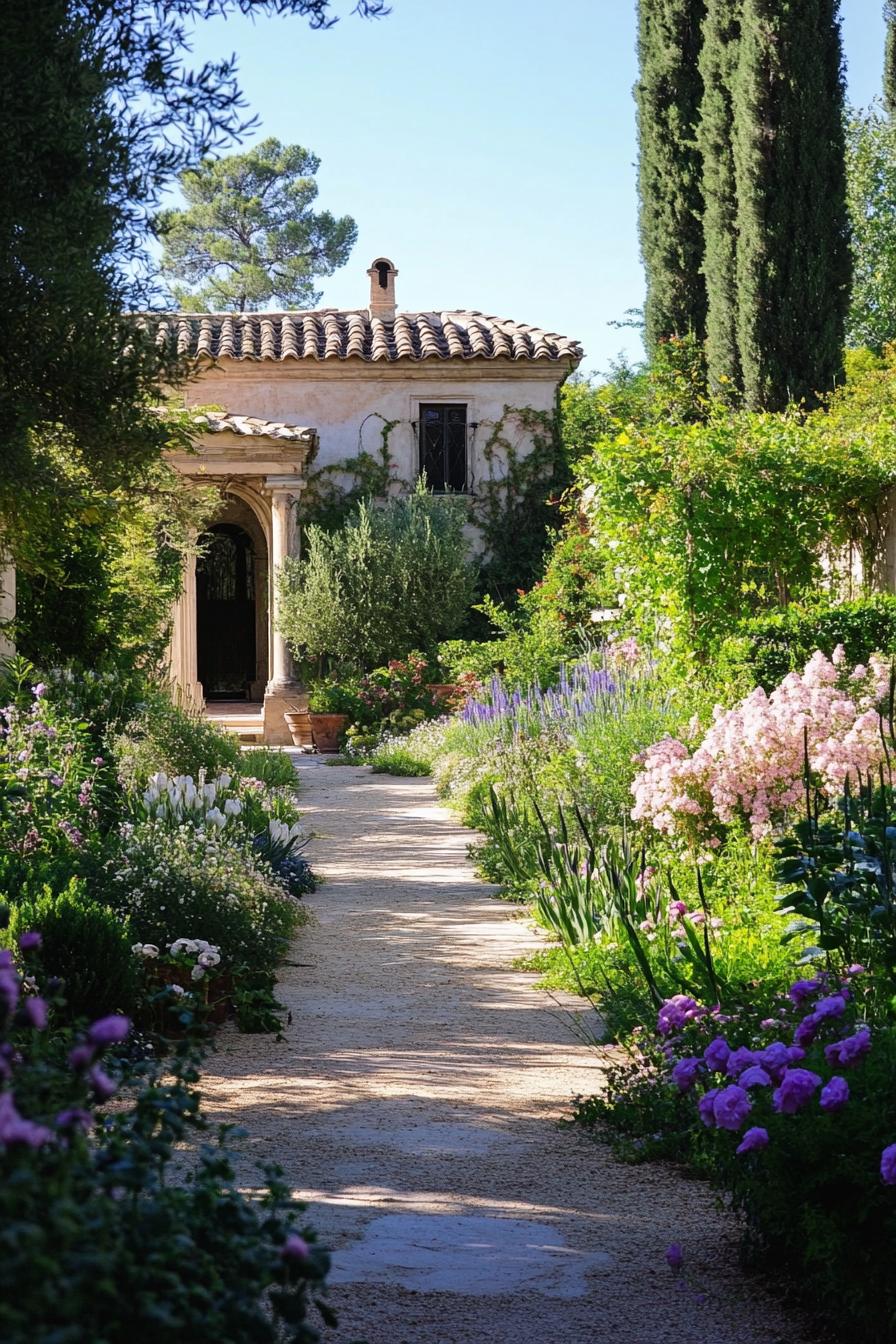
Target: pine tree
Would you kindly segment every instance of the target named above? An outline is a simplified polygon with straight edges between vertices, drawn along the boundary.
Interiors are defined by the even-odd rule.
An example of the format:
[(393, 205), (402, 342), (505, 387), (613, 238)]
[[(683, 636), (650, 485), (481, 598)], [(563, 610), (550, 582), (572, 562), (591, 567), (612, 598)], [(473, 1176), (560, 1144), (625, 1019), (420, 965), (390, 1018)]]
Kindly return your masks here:
[(886, 22), (886, 37), (883, 80), (883, 96), (885, 108), (892, 118), (896, 113), (896, 0), (886, 0), (884, 8), (884, 15)]
[(703, 224), (705, 251), (703, 265), (707, 295), (706, 356), (710, 391), (726, 400), (741, 387), (741, 371), (737, 340), (737, 293), (736, 258), (737, 208), (733, 146), (732, 80), (738, 63), (741, 0), (708, 0), (699, 68), (704, 86), (697, 140), (702, 157), (704, 209)]
[(734, 147), (737, 199), (737, 329), (746, 403), (754, 409), (781, 410), (790, 399), (812, 401), (841, 378), (845, 317), (849, 301), (850, 261), (845, 189), (842, 52), (838, 0), (744, 0), (738, 66), (733, 85)]
[(701, 340), (705, 337), (706, 289), (701, 269), (703, 256), (701, 162), (695, 136), (702, 93), (699, 59), (704, 0), (639, 0), (638, 48), (640, 75), (635, 91), (638, 117), (639, 153), (640, 238), (647, 279), (645, 311), (645, 340), (650, 353), (661, 340), (693, 334)]

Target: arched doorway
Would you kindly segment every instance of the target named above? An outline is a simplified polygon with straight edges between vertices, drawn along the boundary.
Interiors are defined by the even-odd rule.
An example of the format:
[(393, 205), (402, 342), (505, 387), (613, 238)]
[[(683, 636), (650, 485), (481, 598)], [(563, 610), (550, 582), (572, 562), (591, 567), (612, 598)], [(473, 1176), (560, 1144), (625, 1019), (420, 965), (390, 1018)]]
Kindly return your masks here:
[(258, 638), (259, 557), (249, 531), (238, 523), (227, 521), (214, 524), (203, 539), (203, 548), (196, 565), (197, 653), (198, 677), (207, 701), (253, 700), (256, 696), (259, 677)]

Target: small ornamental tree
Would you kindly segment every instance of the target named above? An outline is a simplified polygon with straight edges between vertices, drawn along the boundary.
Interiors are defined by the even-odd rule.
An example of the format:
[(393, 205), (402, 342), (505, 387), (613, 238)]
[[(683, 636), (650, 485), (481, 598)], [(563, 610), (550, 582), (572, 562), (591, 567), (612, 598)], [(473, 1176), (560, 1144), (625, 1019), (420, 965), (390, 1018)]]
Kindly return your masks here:
[(464, 531), (468, 511), (463, 500), (434, 496), (421, 483), (411, 496), (390, 500), (382, 506), (362, 502), (340, 530), (332, 533), (312, 524), (306, 531), (306, 558), (287, 560), (279, 576), (282, 632), (298, 659), (327, 659), (339, 666), (370, 668), (418, 649), (427, 650), (457, 632), (474, 596), (475, 572)]
[(322, 297), (314, 287), (314, 276), (330, 275), (347, 260), (358, 233), (353, 219), (312, 210), (319, 190), (314, 178), (321, 161), (309, 150), (269, 138), (244, 153), (202, 161), (198, 168), (183, 172), (179, 180), (188, 207), (183, 210), (172, 209), (161, 212), (156, 223), (164, 241), (162, 271), (173, 280), (172, 293), (179, 307), (194, 311), (251, 311), (267, 308), (274, 302), (285, 308), (312, 308)]

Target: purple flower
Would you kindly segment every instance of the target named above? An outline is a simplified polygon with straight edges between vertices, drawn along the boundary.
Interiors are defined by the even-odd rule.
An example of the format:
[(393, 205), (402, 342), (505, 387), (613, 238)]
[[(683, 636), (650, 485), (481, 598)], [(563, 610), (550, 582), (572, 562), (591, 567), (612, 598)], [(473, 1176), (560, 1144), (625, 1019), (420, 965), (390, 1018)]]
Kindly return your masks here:
[(46, 1001), (41, 997), (32, 995), (25, 998), (23, 1005), (24, 1012), (29, 1023), (34, 1029), (41, 1031), (46, 1028), (48, 1021), (48, 1009)]
[(822, 987), (822, 981), (818, 979), (811, 980), (798, 980), (788, 988), (788, 995), (796, 1006), (800, 1006)]
[(63, 778), (57, 774), (53, 774), (50, 778), (50, 783), (56, 788), (60, 788), (63, 786), (64, 782)]
[(41, 682), (32, 687), (32, 693), (35, 699), (40, 699), (46, 696), (47, 692), (47, 687), (45, 683)]
[(820, 1000), (815, 1004), (814, 1015), (821, 1021), (840, 1016), (845, 1012), (847, 1006), (846, 999), (839, 993)]
[(841, 1040), (825, 1047), (825, 1056), (828, 1063), (833, 1066), (850, 1067), (858, 1062), (870, 1050), (871, 1036), (869, 1027), (861, 1027), (856, 1033)]
[(96, 1099), (100, 1102), (104, 1102), (114, 1095), (117, 1089), (115, 1081), (106, 1074), (98, 1064), (89, 1070), (88, 1076)]
[(814, 1041), (822, 1020), (813, 1012), (803, 1019), (798, 1025), (794, 1033), (794, 1042), (800, 1046), (810, 1046)]
[(762, 1127), (752, 1127), (746, 1131), (742, 1140), (736, 1150), (738, 1155), (766, 1147), (769, 1142), (769, 1136), (767, 1130)]
[(6, 1007), (9, 1012), (14, 1011), (19, 999), (21, 988), (19, 977), (14, 970), (6, 966), (0, 966), (0, 1002), (5, 1002)]
[(0, 949), (0, 969), (13, 969), (14, 963), (12, 952), (8, 949)]
[(724, 1038), (717, 1037), (707, 1046), (704, 1052), (704, 1060), (708, 1068), (715, 1072), (721, 1072), (725, 1069), (731, 1050), (727, 1042)]
[(865, 973), (865, 968), (859, 964), (854, 964), (847, 968), (846, 974), (849, 976), (855, 976)]
[(131, 1024), (128, 1018), (122, 1015), (115, 1014), (96, 1020), (88, 1029), (87, 1036), (91, 1044), (97, 1047), (103, 1047), (121, 1042), (125, 1040), (130, 1030)]
[(673, 1068), (671, 1074), (672, 1080), (682, 1092), (687, 1091), (693, 1086), (696, 1080), (701, 1063), (700, 1058), (690, 1057), (679, 1060)]
[(881, 1156), (880, 1171), (883, 1182), (888, 1185), (896, 1185), (896, 1143), (884, 1149)]
[(713, 1113), (716, 1125), (720, 1128), (732, 1131), (740, 1129), (752, 1107), (752, 1103), (746, 1091), (738, 1085), (732, 1084), (720, 1090), (713, 1103)]
[(22, 1144), (32, 1148), (38, 1148), (54, 1139), (54, 1133), (45, 1127), (23, 1118), (16, 1108), (12, 1094), (4, 1091), (0, 1096), (0, 1143), (5, 1145)]
[(82, 1043), (75, 1046), (69, 1053), (68, 1058), (69, 1066), (76, 1071), (81, 1071), (89, 1067), (93, 1063), (95, 1052), (93, 1047), (85, 1043)]
[(105, 762), (103, 756), (97, 756), (92, 759), (92, 764), (96, 766), (102, 766)]
[(676, 995), (665, 1002), (658, 1013), (657, 1030), (660, 1035), (666, 1036), (704, 1015), (706, 1010), (701, 1008), (694, 999), (684, 995)]
[(829, 1081), (822, 1090), (820, 1098), (820, 1106), (822, 1110), (831, 1113), (839, 1111), (849, 1101), (849, 1088), (845, 1079), (835, 1075)]
[(777, 1080), (791, 1061), (788, 1047), (782, 1042), (777, 1041), (772, 1043), (759, 1052), (759, 1061), (761, 1066), (766, 1069), (773, 1078)]
[(677, 1243), (671, 1243), (667, 1249), (665, 1255), (666, 1261), (673, 1273), (678, 1274), (682, 1268), (684, 1263), (684, 1257), (682, 1247)]
[(704, 1125), (710, 1128), (715, 1127), (714, 1102), (720, 1091), (720, 1088), (714, 1088), (707, 1091), (700, 1099), (698, 1103), (698, 1112)]
[(815, 1073), (801, 1068), (791, 1068), (785, 1072), (778, 1087), (773, 1094), (774, 1109), (781, 1114), (794, 1114), (806, 1104), (822, 1083), (822, 1079)]
[(307, 1242), (302, 1237), (295, 1233), (289, 1233), (280, 1251), (281, 1258), (286, 1262), (299, 1263), (307, 1261), (310, 1256), (310, 1248)]
[(80, 1128), (87, 1132), (93, 1126), (93, 1117), (90, 1112), (82, 1108), (75, 1107), (64, 1110), (58, 1113), (55, 1122), (58, 1129), (62, 1130)]
[(745, 1089), (758, 1086), (767, 1087), (771, 1085), (772, 1080), (769, 1074), (764, 1068), (759, 1065), (753, 1065), (740, 1074), (738, 1081), (739, 1085)]
[(756, 1065), (759, 1061), (758, 1055), (752, 1050), (746, 1047), (739, 1047), (728, 1056), (726, 1072), (729, 1076), (735, 1078), (748, 1068)]
[(38, 949), (42, 946), (42, 935), (36, 931), (27, 931), (21, 935), (18, 941), (20, 949), (24, 952), (26, 952)]

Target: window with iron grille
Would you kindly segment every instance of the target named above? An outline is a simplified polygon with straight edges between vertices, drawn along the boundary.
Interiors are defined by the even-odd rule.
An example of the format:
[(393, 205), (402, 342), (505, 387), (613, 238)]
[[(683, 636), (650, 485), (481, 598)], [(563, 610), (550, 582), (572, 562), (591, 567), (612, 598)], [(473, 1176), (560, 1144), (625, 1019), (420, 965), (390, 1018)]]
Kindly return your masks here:
[(424, 404), (419, 407), (420, 469), (425, 475), (428, 486), (435, 492), (465, 492), (467, 488), (467, 406), (463, 404)]

